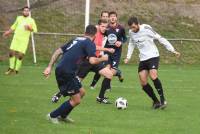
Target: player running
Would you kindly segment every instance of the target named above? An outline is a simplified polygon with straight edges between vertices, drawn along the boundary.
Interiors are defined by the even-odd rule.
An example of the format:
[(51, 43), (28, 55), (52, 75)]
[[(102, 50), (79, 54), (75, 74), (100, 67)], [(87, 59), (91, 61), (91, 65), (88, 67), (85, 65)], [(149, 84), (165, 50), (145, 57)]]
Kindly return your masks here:
[(103, 56), (100, 58), (96, 58), (95, 54), (96, 50), (94, 43), (92, 41), (94, 40), (95, 36), (97, 30), (95, 26), (91, 25), (90, 25), (86, 27), (85, 36), (83, 37), (78, 37), (71, 41), (65, 45), (57, 49), (52, 56), (48, 66), (44, 71), (43, 74), (48, 78), (51, 73), (52, 68), (55, 62), (56, 62), (60, 55), (62, 55), (62, 56), (55, 70), (55, 73), (58, 86), (60, 91), (63, 96), (70, 96), (70, 99), (65, 102), (59, 107), (47, 115), (48, 120), (52, 121), (52, 123), (59, 123), (59, 119), (64, 121), (68, 120), (68, 116), (73, 109), (74, 108), (81, 103), (81, 98), (85, 95), (85, 91), (76, 75), (77, 67), (78, 69), (78, 64), (87, 57), (88, 57), (89, 63), (93, 64), (97, 64), (103, 61), (109, 60), (107, 56)]
[[(96, 73), (97, 74), (104, 76), (106, 78), (111, 80), (113, 76), (113, 74), (110, 69), (109, 67), (105, 66), (105, 64), (103, 63), (101, 63), (94, 65), (91, 64), (88, 59), (86, 59), (82, 61), (76, 73), (80, 80), (82, 81), (87, 75), (91, 71)], [(114, 53), (114, 49), (112, 48), (105, 48), (98, 44), (104, 42), (103, 39), (106, 39), (103, 34), (104, 34), (107, 28), (108, 24), (109, 23), (105, 20), (100, 19), (98, 22), (98, 25), (95, 27), (99, 27), (98, 28), (96, 35), (95, 35), (96, 37), (94, 41), (96, 46), (96, 57), (100, 57), (104, 55), (100, 55), (100, 54), (102, 51), (110, 53)], [(52, 102), (56, 103), (62, 95), (60, 92), (57, 92), (52, 98)], [(97, 102), (108, 104), (110, 104), (110, 103), (106, 98), (103, 98)], [(100, 88), (104, 88), (105, 85), (104, 84), (105, 82), (103, 81), (102, 83), (102, 87)], [(99, 41), (101, 38), (102, 40), (103, 41)]]
[[(139, 22), (137, 18), (136, 17), (132, 17), (128, 20), (128, 24), (130, 28), (129, 33), (130, 38), (128, 48), (127, 57), (124, 62), (127, 63), (130, 59), (134, 49), (136, 47), (138, 48), (140, 53), (139, 55), (140, 61), (138, 69), (140, 83), (144, 91), (153, 101), (153, 108), (155, 109), (159, 108), (163, 109), (167, 106), (167, 102), (164, 95), (163, 88), (161, 82), (158, 77), (158, 72), (157, 72), (159, 65), (159, 52), (154, 42), (154, 40), (158, 40), (167, 50), (173, 53), (178, 57), (180, 56), (180, 53), (175, 50), (174, 48), (168, 41), (153, 30), (152, 27), (146, 24), (139, 24)], [(157, 98), (151, 86), (148, 82), (148, 77), (150, 77), (153, 82), (156, 89), (160, 97), (160, 102)]]
[[(121, 73), (118, 68), (119, 63), (120, 61), (122, 49), (122, 44), (126, 42), (127, 38), (126, 36), (124, 27), (120, 25), (117, 21), (117, 13), (113, 11), (111, 12), (109, 12), (109, 18), (110, 22), (106, 32), (105, 35), (108, 38), (106, 43), (105, 48), (111, 48), (115, 49), (115, 52), (112, 54), (106, 52), (104, 53), (109, 55), (108, 66), (111, 70), (113, 74), (114, 75), (119, 76), (119, 80), (120, 78), (123, 82), (123, 79), (121, 75)], [(112, 88), (110, 87), (111, 79), (104, 78), (103, 83), (104, 81), (104, 85), (101, 89), (98, 98), (97, 96), (97, 101), (99, 101), (106, 98), (105, 96), (105, 92), (106, 90)]]

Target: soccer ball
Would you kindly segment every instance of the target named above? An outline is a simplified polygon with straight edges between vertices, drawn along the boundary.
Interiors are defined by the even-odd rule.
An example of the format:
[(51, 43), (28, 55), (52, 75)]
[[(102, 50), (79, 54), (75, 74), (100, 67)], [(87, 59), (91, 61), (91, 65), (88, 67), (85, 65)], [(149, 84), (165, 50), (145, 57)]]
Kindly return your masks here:
[(117, 108), (118, 109), (126, 109), (128, 105), (128, 103), (126, 99), (122, 97), (119, 97), (117, 100), (116, 98), (115, 105)]

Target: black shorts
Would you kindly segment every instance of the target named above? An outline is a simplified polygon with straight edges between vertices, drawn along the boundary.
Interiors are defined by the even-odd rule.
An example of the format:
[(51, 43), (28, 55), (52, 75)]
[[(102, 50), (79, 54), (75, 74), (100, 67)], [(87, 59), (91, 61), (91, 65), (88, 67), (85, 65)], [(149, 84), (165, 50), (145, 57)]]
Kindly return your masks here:
[(111, 68), (116, 69), (117, 71), (120, 61), (121, 54), (117, 53), (113, 53), (115, 54), (110, 54), (109, 56), (108, 63), (106, 63), (111, 65)]
[(88, 60), (84, 61), (83, 63), (81, 63), (77, 72), (77, 76), (80, 78), (82, 78), (82, 79), (86, 77), (89, 72), (92, 72), (99, 73), (100, 70), (104, 68), (105, 68), (105, 64), (103, 62), (98, 64), (93, 64), (95, 65), (90, 64)]
[(159, 57), (155, 57), (144, 61), (140, 61), (138, 69), (138, 72), (141, 72), (143, 70), (148, 70), (148, 71), (152, 69), (156, 69), (157, 70), (159, 66)]
[(56, 73), (56, 78), (58, 86), (59, 89), (61, 93), (64, 97), (67, 96), (71, 96), (76, 94), (80, 92), (80, 88), (82, 87), (81, 83), (77, 76), (74, 75), (76, 74), (68, 74), (61, 72), (57, 69), (56, 68), (55, 75)]

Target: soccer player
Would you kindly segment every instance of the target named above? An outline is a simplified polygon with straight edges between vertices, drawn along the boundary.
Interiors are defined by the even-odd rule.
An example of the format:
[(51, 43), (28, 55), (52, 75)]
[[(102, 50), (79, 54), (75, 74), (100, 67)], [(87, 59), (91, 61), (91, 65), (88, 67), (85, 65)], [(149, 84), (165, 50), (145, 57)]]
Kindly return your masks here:
[[(78, 74), (77, 75), (81, 81), (86, 77), (89, 72), (94, 72), (99, 75), (101, 75), (108, 79), (112, 79), (113, 75), (109, 67), (105, 66), (104, 63), (101, 63), (93, 65), (89, 63), (88, 59), (85, 60), (81, 62), (83, 63), (80, 64), (76, 74)], [(98, 22), (98, 25), (95, 27), (99, 27), (98, 28), (97, 32), (95, 36), (96, 36), (94, 41), (96, 46), (96, 57), (100, 57), (104, 55), (99, 56), (101, 55), (99, 54), (103, 51), (111, 53), (114, 53), (114, 49), (112, 48), (105, 48), (100, 45), (98, 45), (100, 41), (101, 43), (103, 42), (98, 40), (103, 39), (103, 37), (108, 25), (108, 22), (105, 20), (100, 19)], [(58, 93), (56, 93), (52, 98), (52, 102), (56, 103), (59, 99), (62, 96), (60, 92)], [(104, 98), (98, 101), (101, 103), (103, 103), (107, 104), (111, 103), (106, 99)], [(108, 85), (104, 85), (104, 80), (102, 83), (102, 87), (100, 88), (103, 88)], [(110, 87), (109, 84), (108, 86)]]
[(9, 68), (7, 72), (4, 73), (7, 75), (13, 73), (17, 74), (22, 64), (22, 60), (26, 52), (28, 45), (31, 32), (37, 32), (37, 27), (34, 19), (29, 16), (30, 14), (30, 10), (27, 6), (23, 8), (23, 16), (18, 16), (15, 22), (11, 27), (11, 28), (4, 33), (3, 36), (5, 37), (9, 36), (14, 30), (14, 36), (10, 47), (9, 58), (9, 64), (10, 64)]
[[(137, 18), (136, 17), (132, 17), (128, 19), (128, 24), (130, 28), (129, 33), (130, 38), (128, 47), (127, 58), (123, 61), (127, 64), (130, 59), (134, 49), (136, 47), (138, 48), (140, 53), (139, 55), (140, 61), (138, 69), (139, 79), (140, 79), (140, 83), (144, 91), (153, 101), (153, 108), (155, 109), (159, 108), (163, 109), (167, 106), (167, 102), (164, 95), (163, 88), (161, 82), (158, 77), (158, 72), (157, 72), (159, 64), (159, 53), (157, 48), (154, 42), (154, 40), (158, 40), (166, 49), (174, 54), (178, 57), (180, 56), (180, 53), (176, 51), (172, 45), (163, 37), (154, 31), (152, 27), (150, 25), (144, 24), (140, 24)], [(154, 86), (157, 90), (158, 93), (160, 97), (160, 101), (159, 101), (154, 92), (152, 87), (148, 82), (148, 77), (150, 77), (154, 84)]]
[[(105, 41), (108, 39), (103, 35), (105, 32), (104, 30), (103, 32), (99, 30), (99, 23), (97, 26), (97, 31), (99, 31), (96, 36), (95, 41), (96, 46), (98, 46), (102, 48), (105, 46)], [(96, 84), (100, 78), (101, 75), (99, 73), (95, 73), (94, 77), (93, 78), (91, 85), (90, 83), (90, 88), (93, 89), (94, 89)], [(107, 11), (102, 11), (100, 17), (101, 20), (104, 20), (108, 21), (109, 19), (109, 12)], [(97, 52), (98, 56), (100, 55), (100, 52)], [(103, 53), (104, 52), (101, 52), (101, 56)]]
[[(122, 49), (122, 44), (126, 42), (127, 38), (126, 36), (124, 27), (120, 25), (117, 21), (117, 13), (113, 11), (111, 12), (109, 12), (109, 21), (110, 19), (109, 25), (105, 34), (107, 37), (108, 38), (106, 44), (105, 43), (105, 48), (111, 48), (115, 49), (115, 52), (112, 54), (106, 52), (104, 53), (109, 55), (108, 66), (110, 67), (113, 74), (114, 75), (119, 76), (119, 80), (120, 79), (124, 80), (123, 79), (121, 76), (121, 72), (119, 71), (118, 66), (120, 61)], [(111, 79), (104, 78), (104, 85), (107, 85), (102, 88), (101, 88), (98, 98), (97, 96), (97, 101), (102, 100), (104, 97), (105, 99), (105, 91), (108, 89), (110, 89), (109, 84), (110, 86)]]
[(47, 118), (54, 123), (59, 123), (59, 119), (62, 120), (66, 121), (69, 114), (76, 106), (80, 104), (81, 100), (85, 93), (85, 91), (82, 87), (80, 82), (75, 73), (76, 73), (78, 66), (80, 62), (88, 57), (89, 63), (93, 64), (97, 64), (104, 61), (108, 60), (108, 56), (103, 56), (100, 58), (96, 58), (95, 52), (96, 52), (95, 44), (92, 41), (94, 40), (97, 29), (94, 25), (89, 25), (86, 27), (85, 36), (83, 37), (78, 37), (72, 40), (68, 43), (61, 47), (56, 50), (52, 56), (48, 66), (44, 71), (43, 74), (48, 78), (51, 73), (52, 68), (55, 62), (56, 62), (60, 55), (62, 55), (62, 56), (55, 70), (55, 73), (58, 86), (62, 95), (65, 96), (70, 96), (70, 99), (65, 102), (59, 107), (46, 116), (48, 117)]

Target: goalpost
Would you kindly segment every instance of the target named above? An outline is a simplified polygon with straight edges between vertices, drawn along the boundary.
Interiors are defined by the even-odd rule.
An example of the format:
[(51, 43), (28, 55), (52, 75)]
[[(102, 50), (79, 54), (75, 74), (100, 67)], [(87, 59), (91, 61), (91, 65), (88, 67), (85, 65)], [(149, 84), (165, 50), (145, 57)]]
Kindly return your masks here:
[[(89, 26), (90, 12), (90, 0), (85, 0), (85, 29), (88, 24)], [(33, 62), (36, 63), (37, 63), (37, 58), (36, 53), (35, 42), (34, 35), (35, 34), (31, 33), (31, 41), (32, 45), (33, 57)], [(30, 0), (27, 0), (27, 5), (30, 9)], [(31, 13), (30, 11), (30, 15), (31, 17)], [(44, 34), (43, 32), (42, 34)], [(57, 34), (56, 32), (55, 34)]]

